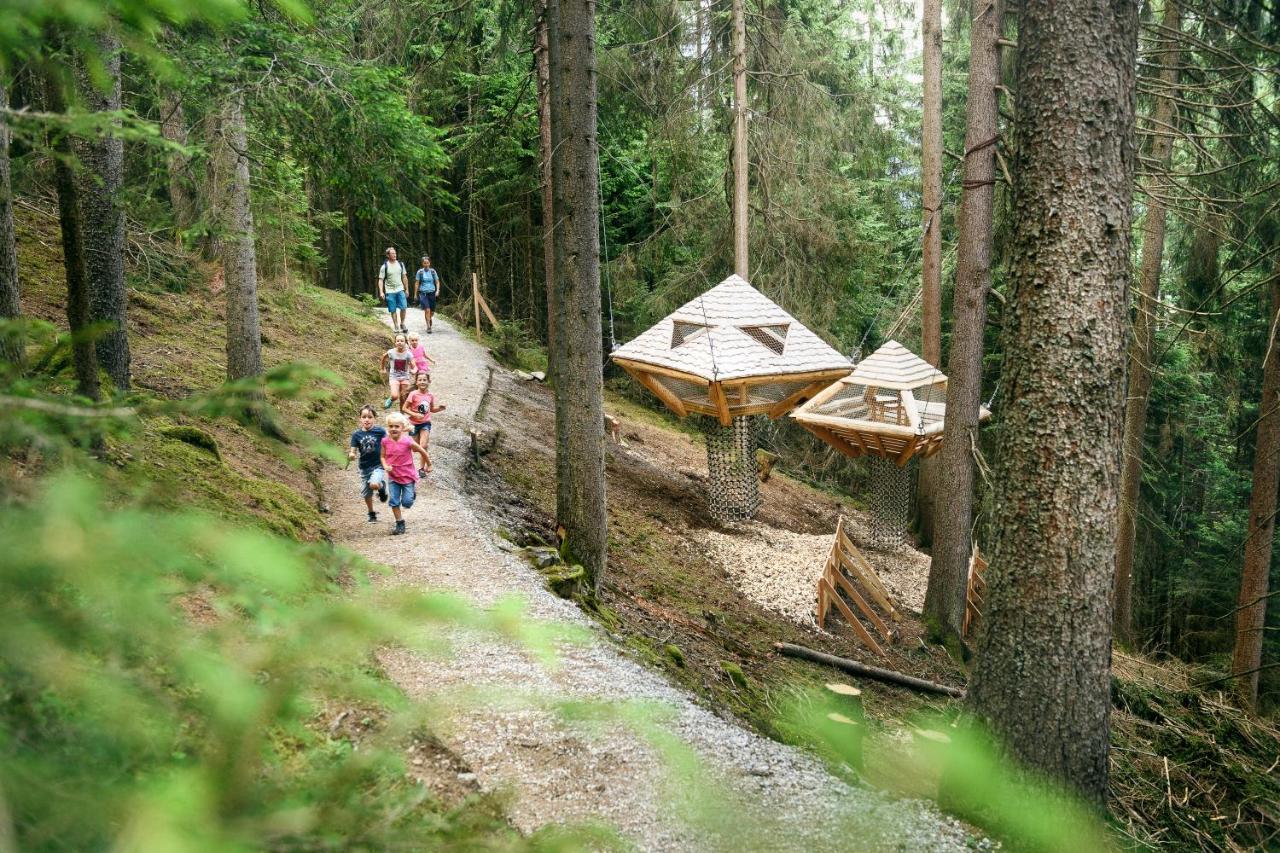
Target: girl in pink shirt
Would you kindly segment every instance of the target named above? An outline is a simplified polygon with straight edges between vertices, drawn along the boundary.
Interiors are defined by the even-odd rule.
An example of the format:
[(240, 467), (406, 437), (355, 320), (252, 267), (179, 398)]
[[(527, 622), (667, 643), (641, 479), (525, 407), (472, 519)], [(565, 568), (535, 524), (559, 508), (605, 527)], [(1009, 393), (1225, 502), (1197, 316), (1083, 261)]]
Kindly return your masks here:
[(388, 435), (381, 440), (381, 464), (388, 477), (389, 504), (395, 518), (394, 536), (406, 533), (402, 510), (411, 508), (416, 498), (416, 484), (418, 480), (418, 470), (414, 467), (413, 458), (415, 453), (422, 457), (424, 465), (429, 464), (429, 458), (426, 452), (405, 434), (407, 421), (403, 414), (393, 413), (386, 418)]
[[(428, 373), (421, 372), (415, 377), (416, 387), (408, 395), (402, 405), (402, 412), (408, 416), (410, 427), (410, 433), (425, 453), (428, 449), (431, 426), (431, 418), (433, 413), (445, 410), (445, 404), (437, 404), (436, 398), (429, 390), (431, 378)], [(424, 476), (432, 470), (429, 458), (419, 475)]]
[(410, 333), (407, 339), (408, 347), (413, 356), (417, 373), (429, 373), (431, 368), (435, 363), (433, 359), (426, 353), (425, 349), (420, 343), (420, 336), (416, 333)]

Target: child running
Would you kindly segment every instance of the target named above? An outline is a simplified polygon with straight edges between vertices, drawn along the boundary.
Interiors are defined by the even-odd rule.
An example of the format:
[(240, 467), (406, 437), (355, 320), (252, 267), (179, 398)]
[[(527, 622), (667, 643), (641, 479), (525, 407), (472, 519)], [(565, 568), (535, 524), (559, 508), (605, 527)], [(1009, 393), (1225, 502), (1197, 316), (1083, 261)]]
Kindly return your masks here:
[(414, 355), (409, 351), (405, 335), (397, 334), (394, 339), (394, 346), (382, 355), (380, 369), (384, 378), (388, 383), (390, 395), (384, 403), (384, 409), (389, 409), (394, 401), (401, 401), (412, 387), (411, 377), (414, 370)]
[(359, 415), (359, 428), (351, 434), (348, 452), (348, 460), (359, 459), (358, 464), (362, 485), (362, 495), (366, 504), (368, 513), (367, 521), (374, 524), (378, 519), (374, 510), (372, 497), (376, 490), (380, 501), (384, 502), (388, 500), (385, 474), (381, 459), (381, 441), (387, 434), (383, 427), (376, 425), (376, 412), (372, 406), (366, 405), (361, 408)]
[[(429, 451), (429, 441), (432, 424), (432, 414), (447, 409), (444, 404), (437, 405), (435, 396), (429, 390), (431, 378), (429, 373), (421, 372), (416, 375), (416, 388), (408, 394), (402, 406), (402, 412), (408, 416), (410, 427), (410, 434), (425, 453)], [(431, 470), (432, 466), (428, 454), (426, 465), (418, 472), (420, 476), (426, 476)]]
[(403, 535), (406, 531), (402, 511), (411, 508), (416, 498), (416, 485), (419, 475), (413, 463), (413, 454), (421, 455), (425, 466), (431, 464), (427, 453), (405, 434), (407, 420), (403, 414), (394, 411), (386, 417), (388, 435), (381, 440), (381, 464), (389, 478), (389, 504), (395, 518), (395, 526), (392, 535)]
[(420, 337), (418, 333), (414, 332), (410, 332), (407, 337), (408, 350), (412, 353), (417, 373), (430, 373), (431, 368), (435, 363), (434, 359), (427, 354), (424, 347), (420, 343)]

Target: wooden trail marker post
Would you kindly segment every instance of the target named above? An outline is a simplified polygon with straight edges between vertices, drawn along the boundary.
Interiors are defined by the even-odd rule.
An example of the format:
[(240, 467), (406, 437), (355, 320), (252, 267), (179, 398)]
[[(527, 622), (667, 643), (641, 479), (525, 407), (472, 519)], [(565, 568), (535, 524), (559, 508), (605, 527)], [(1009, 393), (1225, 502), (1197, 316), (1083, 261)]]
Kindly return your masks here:
[(481, 310), (494, 329), (498, 327), (499, 323), (480, 291), (478, 283), (478, 273), (473, 271), (472, 276), (473, 288), (472, 293), (474, 313), (475, 331), (478, 340), (481, 334)]

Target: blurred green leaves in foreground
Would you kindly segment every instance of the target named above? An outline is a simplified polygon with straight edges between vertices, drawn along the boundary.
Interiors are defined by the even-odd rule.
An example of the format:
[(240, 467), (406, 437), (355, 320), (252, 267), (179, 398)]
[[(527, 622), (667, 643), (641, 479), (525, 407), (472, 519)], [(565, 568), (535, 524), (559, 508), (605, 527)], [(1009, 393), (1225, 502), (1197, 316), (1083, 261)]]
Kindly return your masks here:
[[(364, 583), (361, 565), (337, 553), (219, 524), (206, 516), (108, 508), (94, 486), (70, 473), (53, 477), (33, 506), (8, 506), (0, 517), (0, 822), (0, 840), (15, 840), (21, 849), (81, 849), (111, 846), (204, 850), (288, 846), (419, 846), (439, 843), (474, 826), (421, 818), (425, 789), (407, 782), (402, 764), (403, 737), (426, 723), (371, 666), (370, 651), (387, 642), (418, 649), (434, 647), (445, 625), (467, 624), (516, 636), (526, 646), (546, 649), (552, 638), (506, 610), (493, 620), (449, 596), (380, 592)], [(325, 709), (345, 706), (392, 710), (385, 726), (358, 747), (315, 724)], [(336, 594), (339, 578), (354, 580), (355, 591)]]

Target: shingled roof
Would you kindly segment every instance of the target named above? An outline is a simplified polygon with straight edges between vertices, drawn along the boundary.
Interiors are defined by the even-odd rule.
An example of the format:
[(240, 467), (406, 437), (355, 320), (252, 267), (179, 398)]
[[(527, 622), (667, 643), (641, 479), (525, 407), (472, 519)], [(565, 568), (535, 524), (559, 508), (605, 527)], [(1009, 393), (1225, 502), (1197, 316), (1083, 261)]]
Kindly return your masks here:
[(912, 389), (945, 381), (947, 377), (935, 367), (922, 359), (896, 341), (890, 340), (857, 365), (851, 374), (843, 380), (846, 384), (855, 383), (896, 390)]
[(849, 361), (780, 307), (737, 275), (731, 275), (717, 286), (690, 301), (614, 352), (613, 358), (651, 365), (713, 381), (730, 381), (752, 377), (779, 376), (850, 368)]

